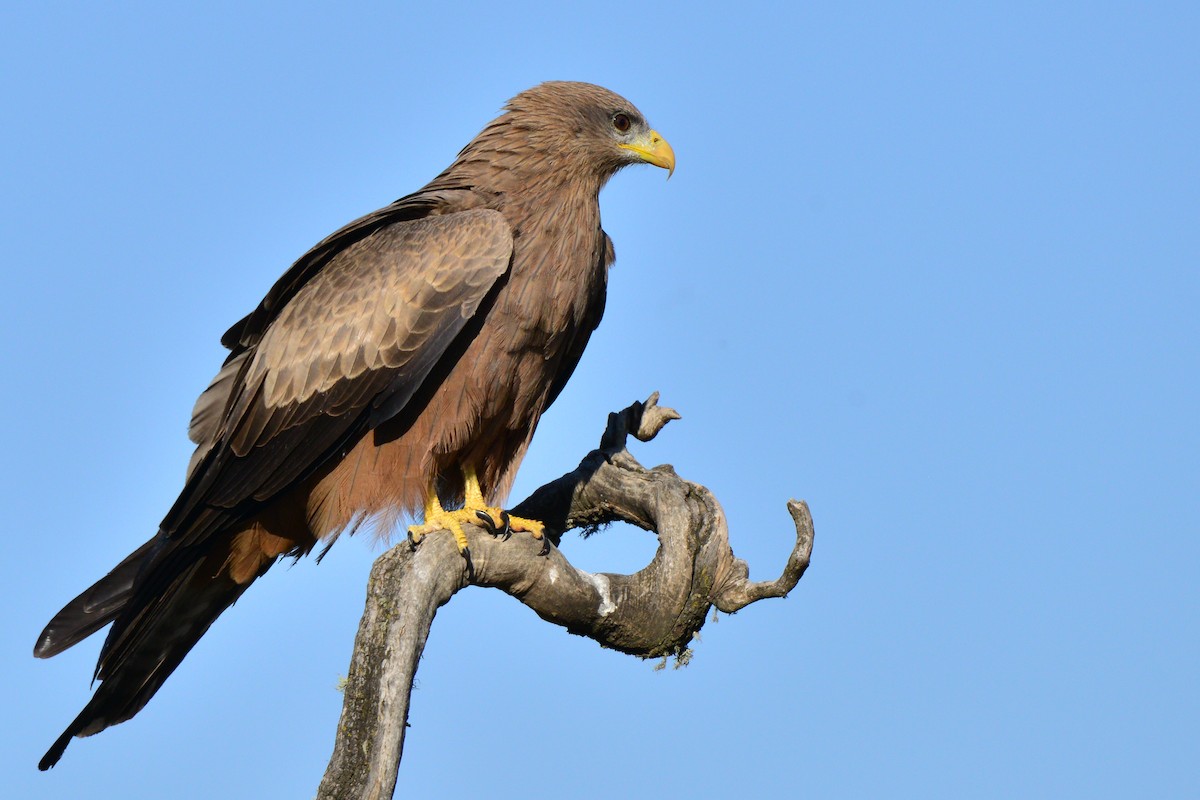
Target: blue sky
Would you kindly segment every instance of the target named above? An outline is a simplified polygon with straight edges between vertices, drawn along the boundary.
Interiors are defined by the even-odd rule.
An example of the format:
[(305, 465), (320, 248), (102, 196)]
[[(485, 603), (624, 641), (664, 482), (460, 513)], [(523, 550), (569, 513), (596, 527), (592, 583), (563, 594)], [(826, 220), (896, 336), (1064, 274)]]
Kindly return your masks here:
[[(688, 668), (662, 671), (546, 625), (508, 596), (474, 588), (439, 613), (419, 674), (401, 783), (409, 796), (599, 797), (659, 794), (842, 797), (1194, 797), (1200, 790), (1198, 533), (1200, 357), (1200, 12), (1194, 4), (952, 4), (704, 5), (433, 7), (214, 3), (200, 7), (51, 5), (1, 11), (0, 236), (6, 262), (0, 308), (7, 369), (0, 405), (7, 553), (0, 565), (5, 721), (0, 734), (5, 797), (311, 797), (328, 758), (373, 548), (368, 538), (341, 541), (324, 562), (276, 568), (224, 616), (137, 719), (72, 746), (54, 772), (37, 774), (36, 759), (85, 702), (99, 638), (45, 663), (29, 653), (47, 617), (151, 534), (181, 485), (190, 405), (222, 359), (218, 338), (306, 248), (338, 226), (424, 184), (518, 91), (548, 78), (598, 82), (631, 98), (675, 147), (679, 167), (670, 182), (652, 168), (622, 172), (601, 196), (605, 226), (617, 245), (607, 316), (567, 390), (543, 420), (513, 498), (570, 469), (597, 440), (607, 413), (657, 389), (684, 417), (634, 454), (711, 488), (727, 510), (734, 550), (760, 579), (778, 575), (793, 541), (785, 500), (808, 499), (818, 530), (812, 568), (788, 600), (762, 602), (706, 627)], [(566, 555), (590, 570), (636, 571), (655, 551), (652, 536), (617, 526), (587, 541), (566, 539)]]

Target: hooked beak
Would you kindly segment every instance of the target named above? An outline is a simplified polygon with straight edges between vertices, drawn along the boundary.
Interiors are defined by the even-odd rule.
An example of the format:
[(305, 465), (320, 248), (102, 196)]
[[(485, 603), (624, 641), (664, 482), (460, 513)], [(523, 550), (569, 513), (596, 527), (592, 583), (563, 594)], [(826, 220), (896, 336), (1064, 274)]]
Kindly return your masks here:
[(673, 150), (667, 141), (655, 131), (652, 130), (630, 143), (623, 143), (618, 146), (636, 154), (642, 161), (668, 170), (670, 177), (675, 167), (675, 156)]

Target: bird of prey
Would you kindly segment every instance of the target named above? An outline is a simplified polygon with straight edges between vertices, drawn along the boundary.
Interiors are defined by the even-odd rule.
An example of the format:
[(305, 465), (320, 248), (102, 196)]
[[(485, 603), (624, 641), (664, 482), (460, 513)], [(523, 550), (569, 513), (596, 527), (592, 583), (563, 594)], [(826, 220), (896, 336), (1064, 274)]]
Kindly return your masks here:
[(449, 530), (469, 560), (462, 523), (543, 535), (540, 522), (509, 517), (502, 504), (540, 417), (564, 387), (603, 311), (613, 245), (600, 224), (598, 193), (609, 178), (627, 164), (647, 163), (674, 171), (674, 151), (630, 102), (603, 88), (583, 83), (548, 82), (519, 94), (427, 186), (341, 228), (309, 250), (275, 283), (258, 307), (226, 332), (221, 341), (231, 352), (195, 405), (188, 434), (196, 445), (181, 492), (153, 537), (55, 615), (36, 642), (35, 656), (52, 657), (112, 622), (96, 666), (97, 691), (38, 764), (45, 771), (59, 760), (72, 736), (87, 736), (131, 718), (145, 705), (216, 618), (281, 556), (301, 556), (368, 518), (390, 523), (423, 510), (423, 522), (408, 529), (414, 541), (434, 531)]

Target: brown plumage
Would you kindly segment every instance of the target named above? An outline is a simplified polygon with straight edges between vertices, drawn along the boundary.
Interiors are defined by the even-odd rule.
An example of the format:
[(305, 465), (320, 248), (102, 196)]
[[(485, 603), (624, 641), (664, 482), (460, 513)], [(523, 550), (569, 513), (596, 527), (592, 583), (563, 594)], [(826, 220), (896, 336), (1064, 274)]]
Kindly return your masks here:
[(598, 192), (620, 167), (644, 161), (673, 170), (674, 154), (628, 101), (598, 86), (554, 81), (523, 92), (460, 153), (455, 162), (424, 188), (346, 226), (316, 245), (287, 271), (253, 312), (232, 327), (221, 340), (232, 352), (196, 405), (189, 434), (197, 446), (182, 492), (162, 522), (158, 534), (62, 610), (40, 636), (34, 655), (51, 657), (113, 621), (96, 666), (97, 692), (38, 765), (45, 770), (56, 763), (72, 736), (89, 735), (136, 715), (218, 615), (281, 556), (306, 554), (319, 542), (374, 516), (388, 524), (420, 508), (431, 485), (444, 503), (463, 500), (465, 468), (476, 472), (485, 498), (499, 503), (508, 489), (541, 415), (562, 389), (602, 314), (613, 245), (600, 226)]

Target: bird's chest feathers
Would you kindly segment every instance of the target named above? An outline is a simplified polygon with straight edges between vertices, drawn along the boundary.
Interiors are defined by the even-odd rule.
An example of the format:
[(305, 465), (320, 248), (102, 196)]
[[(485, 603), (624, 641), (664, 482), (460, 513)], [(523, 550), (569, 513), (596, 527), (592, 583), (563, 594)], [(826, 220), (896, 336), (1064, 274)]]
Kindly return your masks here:
[(604, 259), (605, 235), (599, 228), (598, 217), (586, 228), (554, 214), (545, 214), (528, 220), (519, 227), (515, 243), (512, 273), (499, 310), (507, 318), (511, 340), (505, 343), (512, 352), (541, 355), (551, 361), (570, 345), (597, 303), (602, 303), (606, 279)]

